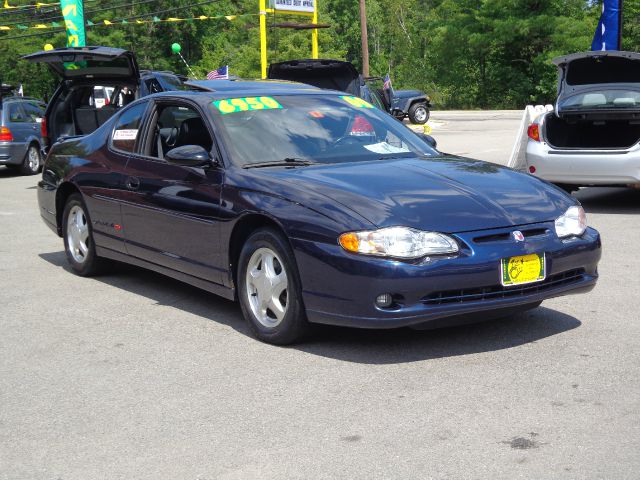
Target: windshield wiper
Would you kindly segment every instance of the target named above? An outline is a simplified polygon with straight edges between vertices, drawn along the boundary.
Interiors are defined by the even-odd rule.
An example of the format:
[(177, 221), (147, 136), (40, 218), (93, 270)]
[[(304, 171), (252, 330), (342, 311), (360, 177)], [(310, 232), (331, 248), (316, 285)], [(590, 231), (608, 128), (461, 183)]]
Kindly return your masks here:
[(246, 169), (255, 168), (269, 167), (284, 166), (305, 166), (310, 165), (316, 163), (316, 162), (310, 160), (306, 160), (301, 158), (292, 157), (288, 157), (278, 161), (274, 161), (254, 163), (244, 165), (242, 168)]

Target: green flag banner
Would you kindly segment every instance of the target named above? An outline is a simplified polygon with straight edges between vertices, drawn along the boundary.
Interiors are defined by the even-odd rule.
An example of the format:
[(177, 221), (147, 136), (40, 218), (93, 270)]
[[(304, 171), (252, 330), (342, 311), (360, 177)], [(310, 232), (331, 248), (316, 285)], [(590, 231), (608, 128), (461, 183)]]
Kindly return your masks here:
[(84, 19), (83, 4), (82, 0), (61, 0), (60, 3), (66, 29), (67, 37), (67, 46), (71, 47), (86, 46)]

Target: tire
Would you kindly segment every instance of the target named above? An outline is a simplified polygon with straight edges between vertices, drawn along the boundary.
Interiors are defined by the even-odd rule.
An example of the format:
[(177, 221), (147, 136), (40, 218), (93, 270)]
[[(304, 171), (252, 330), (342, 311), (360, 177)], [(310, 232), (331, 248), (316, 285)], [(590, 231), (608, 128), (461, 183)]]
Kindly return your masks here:
[(28, 148), (24, 159), (20, 169), (21, 174), (26, 175), (34, 175), (38, 173), (42, 165), (42, 161), (41, 157), (40, 152), (36, 144), (31, 144)]
[(90, 276), (98, 274), (102, 271), (105, 261), (96, 255), (95, 246), (90, 218), (86, 207), (82, 199), (81, 195), (76, 193), (71, 195), (67, 200), (63, 212), (62, 223), (63, 237), (66, 256), (69, 264), (75, 273), (81, 276)]
[(430, 116), (430, 112), (426, 104), (418, 102), (411, 105), (409, 109), (408, 114), (411, 123), (421, 125), (427, 123)]
[(267, 343), (278, 345), (285, 345), (300, 341), (310, 331), (302, 299), (299, 275), (292, 251), (285, 238), (279, 233), (271, 229), (261, 229), (252, 234), (245, 243), (240, 254), (237, 273), (238, 296), (242, 312), (254, 336)]

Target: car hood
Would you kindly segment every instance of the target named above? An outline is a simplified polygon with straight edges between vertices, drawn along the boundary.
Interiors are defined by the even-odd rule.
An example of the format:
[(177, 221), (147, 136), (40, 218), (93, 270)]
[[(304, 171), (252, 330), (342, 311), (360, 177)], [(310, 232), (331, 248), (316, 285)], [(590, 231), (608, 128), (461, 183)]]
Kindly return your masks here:
[[(607, 119), (614, 115), (616, 119), (637, 118), (640, 111), (640, 53), (621, 51), (589, 51), (554, 58), (553, 62), (558, 68), (558, 94), (555, 111), (559, 117), (577, 116), (584, 119)], [(617, 99), (617, 103), (607, 104), (607, 97), (612, 97), (615, 91), (629, 92), (630, 94)]]
[(53, 72), (64, 80), (77, 79), (127, 79), (136, 82), (140, 79), (140, 73), (135, 56), (132, 52), (117, 48), (98, 46), (90, 46), (86, 47), (69, 47), (37, 52), (21, 57), (25, 60), (35, 63), (47, 63)]
[(423, 92), (416, 90), (394, 90), (393, 93), (394, 97), (401, 98), (409, 98), (422, 97), (426, 97), (426, 96)]
[(270, 64), (267, 77), (269, 79), (285, 80), (309, 84), (319, 88), (343, 91), (359, 97), (362, 80), (354, 65), (349, 62), (339, 60), (319, 59), (303, 59), (299, 60), (291, 60), (283, 62)]
[(413, 158), (370, 162), (358, 162), (285, 169), (261, 169), (259, 174), (271, 177), (269, 184), (279, 195), (303, 204), (311, 192), (327, 197), (379, 227), (401, 225), (420, 229), (449, 233), (515, 226), (553, 220), (565, 212), (575, 201), (557, 188), (535, 178), (495, 164), (456, 157), (435, 157), (428, 159)]

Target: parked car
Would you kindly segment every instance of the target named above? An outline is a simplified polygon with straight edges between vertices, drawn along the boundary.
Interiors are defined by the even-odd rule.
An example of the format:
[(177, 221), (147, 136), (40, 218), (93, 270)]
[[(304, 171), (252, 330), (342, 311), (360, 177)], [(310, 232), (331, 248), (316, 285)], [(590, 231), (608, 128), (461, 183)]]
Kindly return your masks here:
[(122, 49), (100, 46), (70, 47), (37, 52), (23, 57), (26, 61), (46, 63), (61, 81), (49, 102), (42, 125), (45, 150), (60, 138), (91, 133), (104, 123), (119, 109), (138, 98), (154, 93), (181, 88), (183, 77), (170, 72), (140, 71), (134, 53)]
[(39, 210), (46, 224), (63, 239), (69, 265), (79, 276), (96, 274), (106, 258), (146, 267), (229, 299), (237, 299), (253, 333), (262, 340), (280, 345), (297, 341), (307, 332), (310, 322), (370, 328), (433, 327), (509, 315), (536, 307), (547, 298), (590, 290), (596, 283), (601, 247), (599, 233), (588, 226), (580, 203), (551, 184), (501, 166), (438, 153), (396, 120), (355, 96), (292, 83), (219, 81), (215, 92), (167, 92), (142, 98), (123, 108), (92, 134), (59, 142), (51, 148), (38, 189)]
[(558, 95), (554, 111), (545, 114), (529, 126), (526, 158), (530, 173), (560, 185), (567, 190), (576, 189), (580, 186), (601, 185), (640, 187), (640, 53), (619, 51), (595, 51), (564, 56), (553, 60), (559, 70), (559, 82)]
[(11, 89), (3, 85), (3, 92), (0, 92), (0, 164), (18, 170), (25, 175), (32, 175), (38, 173), (41, 167), (41, 150), (42, 140), (40, 123), (44, 115), (45, 104), (38, 99), (19, 96), (9, 96)]
[(268, 78), (272, 79), (287, 80), (310, 84), (322, 88), (340, 90), (364, 99), (401, 120), (407, 117), (413, 124), (424, 124), (429, 120), (431, 106), (430, 98), (422, 92), (415, 90), (397, 90), (385, 91), (382, 87), (381, 78), (375, 77), (365, 78), (361, 76), (350, 62), (337, 60), (317, 59), (307, 59), (303, 60), (293, 60), (271, 64), (268, 71)]

